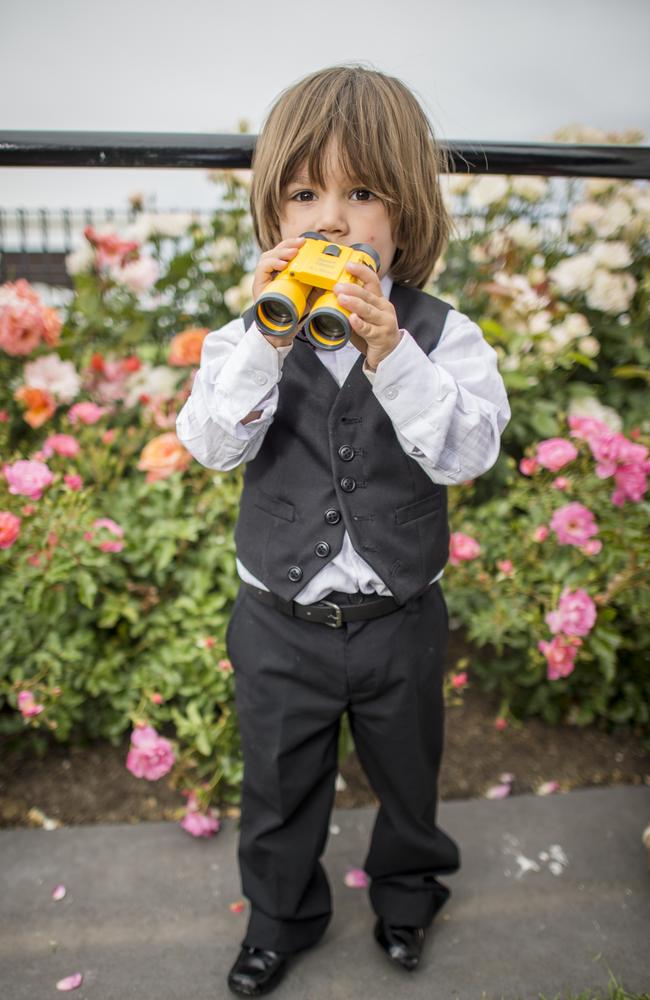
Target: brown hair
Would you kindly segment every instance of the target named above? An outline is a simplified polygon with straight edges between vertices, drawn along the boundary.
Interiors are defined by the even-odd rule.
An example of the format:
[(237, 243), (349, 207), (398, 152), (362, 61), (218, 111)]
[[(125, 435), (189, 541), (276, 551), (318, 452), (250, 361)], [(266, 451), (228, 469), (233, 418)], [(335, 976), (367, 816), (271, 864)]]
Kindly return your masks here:
[(257, 141), (252, 164), (251, 209), (255, 235), (263, 252), (280, 243), (279, 221), (283, 191), (301, 162), (306, 159), (309, 176), (322, 186), (327, 149), (332, 141), (336, 143), (343, 171), (376, 193), (386, 204), (395, 243), (399, 248), (389, 269), (395, 282), (420, 288), (425, 285), (456, 226), (443, 200), (439, 179), (440, 173), (451, 172), (450, 155), (438, 145), (429, 121), (412, 92), (398, 79), (358, 65), (343, 65), (317, 71), (284, 90), (273, 104)]

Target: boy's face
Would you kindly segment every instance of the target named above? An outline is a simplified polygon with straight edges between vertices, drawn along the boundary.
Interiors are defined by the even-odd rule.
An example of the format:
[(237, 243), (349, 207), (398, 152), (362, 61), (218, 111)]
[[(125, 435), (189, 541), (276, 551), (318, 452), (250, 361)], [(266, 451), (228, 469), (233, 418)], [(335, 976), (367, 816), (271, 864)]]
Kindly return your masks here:
[(380, 257), (379, 278), (383, 277), (390, 269), (396, 248), (386, 207), (374, 192), (362, 187), (358, 181), (343, 174), (338, 165), (334, 148), (324, 173), (324, 187), (320, 188), (307, 177), (306, 164), (301, 164), (282, 193), (280, 228), (282, 240), (294, 238), (309, 230), (318, 232), (328, 241), (348, 246), (358, 243), (368, 243), (376, 249)]

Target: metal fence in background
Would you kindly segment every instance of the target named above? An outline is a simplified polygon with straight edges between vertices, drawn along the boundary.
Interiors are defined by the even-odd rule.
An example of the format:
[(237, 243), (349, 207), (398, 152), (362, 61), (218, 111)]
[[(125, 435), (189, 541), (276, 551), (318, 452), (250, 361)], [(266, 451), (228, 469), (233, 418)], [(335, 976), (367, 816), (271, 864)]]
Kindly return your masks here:
[[(19, 131), (0, 131), (0, 167), (105, 167), (234, 169), (249, 168), (257, 136), (166, 133)], [(600, 177), (650, 180), (650, 147), (556, 143), (456, 142), (445, 145), (456, 173), (534, 175), (552, 178)], [(84, 226), (110, 223), (118, 230), (136, 219), (137, 209), (129, 207), (122, 209), (0, 209), (0, 282), (24, 277), (31, 281), (71, 288), (73, 283), (65, 268), (65, 256), (81, 244)], [(204, 223), (212, 216), (211, 210), (158, 209), (152, 199), (144, 210), (155, 213), (188, 212)], [(554, 218), (551, 212), (548, 225), (552, 228)], [(457, 220), (471, 225), (471, 218)]]

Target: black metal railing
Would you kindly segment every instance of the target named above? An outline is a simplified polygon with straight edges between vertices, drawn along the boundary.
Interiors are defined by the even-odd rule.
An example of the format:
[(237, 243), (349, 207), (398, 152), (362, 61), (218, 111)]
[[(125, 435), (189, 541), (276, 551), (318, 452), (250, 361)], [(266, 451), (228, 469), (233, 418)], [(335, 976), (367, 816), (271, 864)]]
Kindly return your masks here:
[[(58, 167), (246, 169), (250, 167), (256, 135), (233, 134), (46, 131), (20, 131), (0, 131), (0, 167)], [(650, 147), (633, 145), (592, 145), (573, 143), (454, 142), (441, 144), (448, 151), (455, 173), (531, 175), (561, 178), (597, 177), (650, 180)], [(72, 285), (65, 266), (65, 257), (79, 242), (80, 235), (86, 225), (97, 225), (100, 221), (127, 224), (136, 218), (136, 209), (18, 209), (0, 211), (0, 281), (12, 280), (17, 275), (51, 284)], [(183, 210), (206, 222), (212, 213), (206, 210)], [(147, 210), (171, 212), (176, 210), (151, 207)]]
[[(196, 168), (249, 168), (257, 136), (244, 134), (103, 132), (0, 130), (0, 166)], [(440, 145), (448, 150), (455, 169), (477, 173), (650, 179), (650, 146), (594, 145), (565, 143), (483, 142), (451, 141)]]

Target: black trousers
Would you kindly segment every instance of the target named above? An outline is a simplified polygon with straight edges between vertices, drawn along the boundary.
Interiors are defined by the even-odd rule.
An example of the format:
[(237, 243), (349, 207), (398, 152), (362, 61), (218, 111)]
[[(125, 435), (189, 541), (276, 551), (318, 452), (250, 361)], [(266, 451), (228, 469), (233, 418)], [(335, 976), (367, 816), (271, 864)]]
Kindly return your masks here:
[[(233, 668), (244, 765), (238, 857), (243, 891), (252, 906), (244, 944), (286, 953), (313, 945), (323, 935), (332, 914), (330, 885), (320, 859), (326, 844), (338, 770), (337, 750), (341, 715), (347, 710), (359, 760), (380, 802), (364, 867), (370, 879), (369, 896), (373, 910), (393, 924), (427, 926), (451, 893), (436, 877), (459, 870), (459, 846), (436, 825), (438, 774), (443, 746), (444, 706), (442, 693), (443, 665), (448, 623), (446, 607), (439, 583), (430, 590), (383, 618), (344, 624), (340, 629), (288, 617), (240, 587), (225, 639)], [(341, 604), (361, 602), (364, 596), (333, 593), (327, 597)]]

